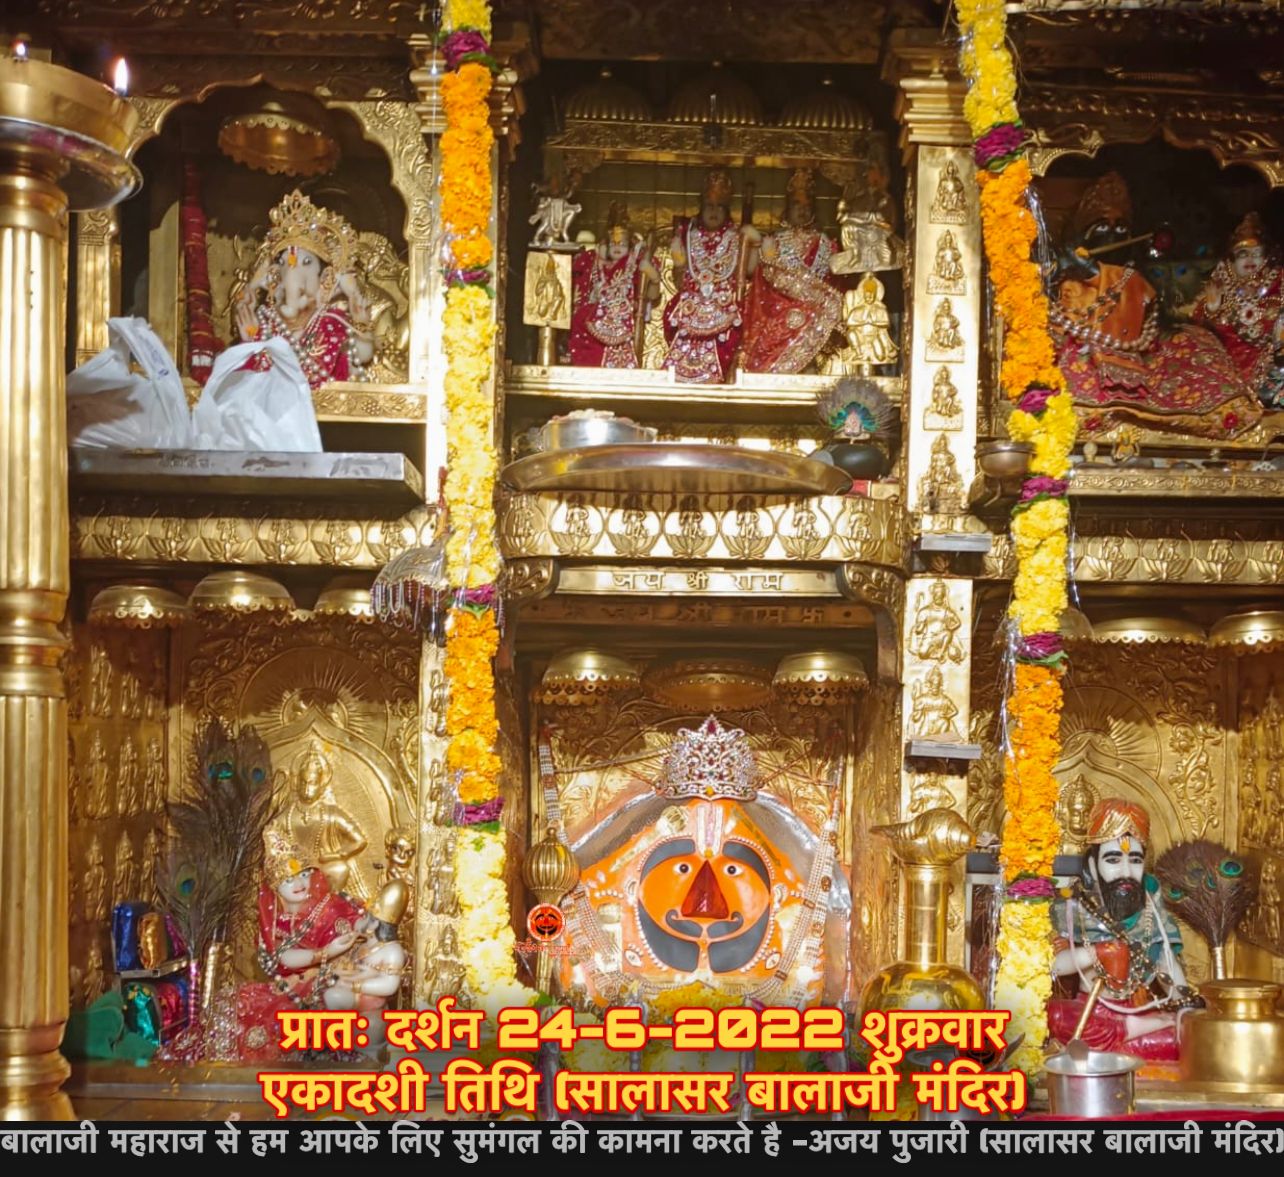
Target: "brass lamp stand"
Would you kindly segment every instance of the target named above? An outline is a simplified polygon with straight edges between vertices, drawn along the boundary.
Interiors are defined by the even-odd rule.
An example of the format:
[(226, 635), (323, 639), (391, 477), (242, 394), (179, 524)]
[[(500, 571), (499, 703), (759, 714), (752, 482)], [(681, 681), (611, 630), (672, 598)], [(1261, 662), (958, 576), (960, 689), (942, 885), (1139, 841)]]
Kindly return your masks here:
[(68, 871), (67, 714), (61, 662), (67, 642), (60, 630), (70, 589), (64, 350), (66, 303), (65, 279), (68, 211), (109, 207), (136, 191), (141, 177), (125, 156), (138, 118), (132, 106), (103, 84), (46, 62), (13, 57), (0, 59), (0, 399), (0, 780), (0, 868), (6, 881), (7, 918), (0, 922), (0, 1118), (8, 1120), (71, 1120), (71, 1102), (60, 1089), (71, 1069), (58, 1051), (68, 1013)]

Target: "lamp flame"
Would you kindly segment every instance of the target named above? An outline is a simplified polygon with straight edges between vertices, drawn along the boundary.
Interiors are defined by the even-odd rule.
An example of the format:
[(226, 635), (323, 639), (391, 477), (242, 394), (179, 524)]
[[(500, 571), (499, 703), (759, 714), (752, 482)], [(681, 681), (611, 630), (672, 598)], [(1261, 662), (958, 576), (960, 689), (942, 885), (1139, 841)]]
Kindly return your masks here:
[(124, 58), (119, 58), (116, 63), (114, 73), (113, 88), (117, 94), (123, 96), (128, 92), (129, 72), (127, 64)]

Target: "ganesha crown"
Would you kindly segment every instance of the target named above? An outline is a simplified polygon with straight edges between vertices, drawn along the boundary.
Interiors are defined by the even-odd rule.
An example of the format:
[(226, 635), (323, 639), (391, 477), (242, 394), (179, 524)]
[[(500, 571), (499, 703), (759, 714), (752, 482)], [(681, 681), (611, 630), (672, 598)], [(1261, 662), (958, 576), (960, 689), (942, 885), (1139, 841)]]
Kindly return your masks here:
[(698, 729), (683, 729), (678, 732), (666, 756), (661, 775), (654, 788), (660, 796), (668, 798), (730, 798), (740, 800), (753, 800), (757, 795), (755, 762), (746, 732), (738, 729), (722, 727), (711, 715)]

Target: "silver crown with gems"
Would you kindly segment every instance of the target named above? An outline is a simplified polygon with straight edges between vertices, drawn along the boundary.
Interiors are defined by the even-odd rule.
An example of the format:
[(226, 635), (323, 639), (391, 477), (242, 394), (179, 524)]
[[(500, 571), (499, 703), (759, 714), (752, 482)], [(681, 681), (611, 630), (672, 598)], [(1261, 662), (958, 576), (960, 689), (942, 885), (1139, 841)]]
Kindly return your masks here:
[(661, 775), (655, 786), (657, 794), (666, 798), (684, 798), (753, 800), (757, 794), (755, 761), (746, 733), (739, 729), (722, 727), (714, 716), (710, 716), (698, 729), (683, 729), (677, 733), (665, 759)]

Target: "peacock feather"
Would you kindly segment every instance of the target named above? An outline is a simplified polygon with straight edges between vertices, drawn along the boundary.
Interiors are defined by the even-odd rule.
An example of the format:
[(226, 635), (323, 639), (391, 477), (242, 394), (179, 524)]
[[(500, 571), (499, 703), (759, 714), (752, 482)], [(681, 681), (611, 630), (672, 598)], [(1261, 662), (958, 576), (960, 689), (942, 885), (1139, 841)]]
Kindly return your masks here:
[(268, 747), (252, 728), (232, 731), (213, 719), (199, 736), (195, 750), (196, 770), (188, 788), (178, 801), (169, 805), (170, 843), (167, 861), (158, 866), (157, 887), (163, 908), (175, 919), (194, 959), (203, 959), (209, 945), (227, 939), (238, 897), (253, 886), (262, 864), (264, 830), (275, 815)]
[(890, 426), (895, 410), (891, 402), (874, 381), (868, 378), (847, 377), (838, 381), (834, 388), (817, 400), (817, 410), (820, 420), (836, 433), (849, 438), (876, 437)]
[(1206, 839), (1174, 845), (1160, 857), (1156, 865), (1156, 873), (1162, 885), (1163, 898), (1170, 908), (1206, 939), (1211, 950), (1222, 948), (1255, 899), (1257, 892), (1257, 872), (1253, 863), (1234, 854), (1224, 846)]

